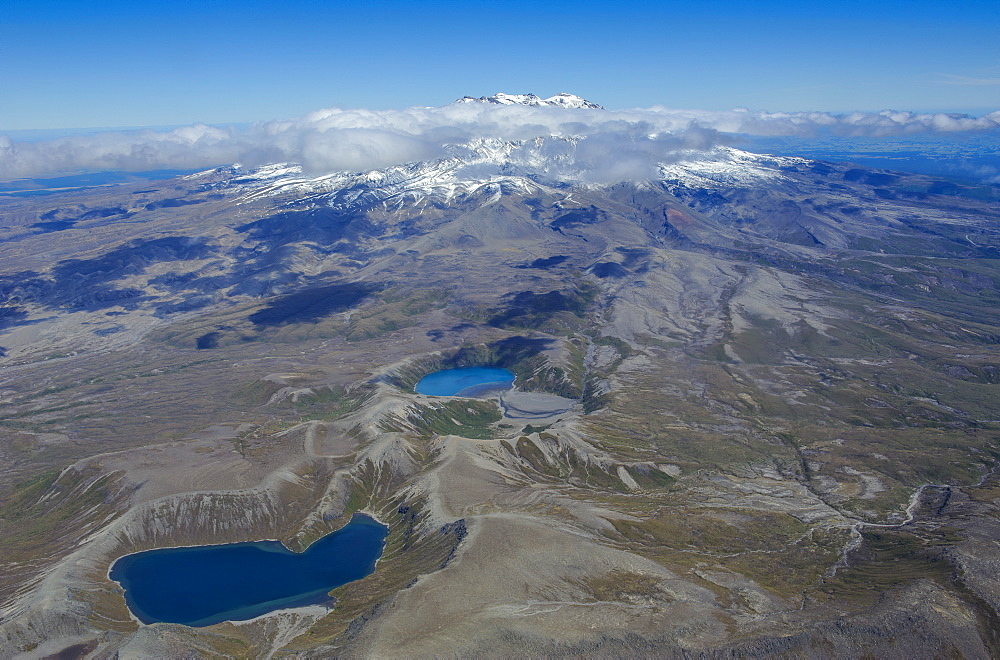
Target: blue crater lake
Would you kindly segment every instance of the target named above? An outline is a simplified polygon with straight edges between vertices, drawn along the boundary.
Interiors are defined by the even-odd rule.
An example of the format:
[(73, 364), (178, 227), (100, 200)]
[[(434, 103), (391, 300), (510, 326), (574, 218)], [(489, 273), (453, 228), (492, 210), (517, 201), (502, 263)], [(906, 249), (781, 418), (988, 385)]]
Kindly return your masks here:
[(512, 386), (515, 376), (511, 371), (498, 367), (469, 367), (464, 368), (444, 370), (431, 373), (423, 377), (415, 386), (415, 391), (420, 394), (436, 396), (455, 396), (472, 397), (489, 390), (500, 389), (508, 389)]
[(277, 610), (326, 602), (331, 589), (371, 574), (384, 549), (388, 528), (367, 515), (355, 514), (346, 526), (316, 541), (303, 553), (293, 553), (276, 541), (268, 541), (152, 550), (124, 556), (113, 564), (108, 576), (123, 586), (128, 607), (144, 623), (167, 622), (195, 626), (206, 626), (225, 621), (246, 620)]

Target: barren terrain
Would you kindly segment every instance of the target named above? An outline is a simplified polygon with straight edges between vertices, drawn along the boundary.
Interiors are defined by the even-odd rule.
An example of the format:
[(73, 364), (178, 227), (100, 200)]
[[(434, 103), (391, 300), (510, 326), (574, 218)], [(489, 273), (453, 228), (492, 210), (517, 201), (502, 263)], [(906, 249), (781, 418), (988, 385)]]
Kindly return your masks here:
[[(3, 201), (0, 345), (0, 655), (175, 656), (711, 655), (732, 653), (795, 656), (995, 656), (1000, 654), (998, 508), (1000, 240), (995, 186), (934, 195), (932, 178), (793, 159), (759, 159), (743, 178), (706, 165), (675, 163), (655, 181), (607, 186), (545, 183), (512, 167), (443, 182), (414, 169), (317, 180), (223, 169), (182, 178)], [(294, 551), (344, 524), (358, 510), (390, 526), (388, 546), (373, 575), (332, 591), (330, 603), (202, 628), (136, 622), (107, 571), (116, 557), (148, 548), (278, 538)], [(483, 364), (507, 367), (517, 375), (514, 391), (473, 399), (419, 396), (412, 386), (430, 370)]]

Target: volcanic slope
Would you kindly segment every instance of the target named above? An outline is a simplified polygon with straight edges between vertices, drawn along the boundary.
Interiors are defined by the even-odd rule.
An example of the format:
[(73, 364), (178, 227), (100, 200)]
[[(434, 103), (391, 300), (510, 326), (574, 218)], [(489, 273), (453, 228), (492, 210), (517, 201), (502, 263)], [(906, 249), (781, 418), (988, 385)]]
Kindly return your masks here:
[[(572, 153), (573, 140), (548, 138), (518, 143), (481, 140), (435, 162), (310, 178), (293, 165), (220, 169), (185, 177), (44, 196), (4, 198), (0, 403), (0, 653), (150, 656), (579, 654), (998, 655), (997, 442), (999, 224), (996, 187), (941, 186), (939, 179), (800, 159), (757, 156), (726, 148), (675, 158), (648, 181), (610, 184), (573, 181), (552, 152)], [(373, 575), (333, 591), (336, 602), (201, 628), (136, 622), (107, 571), (122, 554), (158, 547), (277, 538), (294, 550), (343, 525), (355, 511), (367, 511), (391, 527), (385, 554)], [(507, 367), (517, 375), (513, 408), (498, 398), (434, 398), (413, 393), (414, 382), (432, 370), (485, 364)]]

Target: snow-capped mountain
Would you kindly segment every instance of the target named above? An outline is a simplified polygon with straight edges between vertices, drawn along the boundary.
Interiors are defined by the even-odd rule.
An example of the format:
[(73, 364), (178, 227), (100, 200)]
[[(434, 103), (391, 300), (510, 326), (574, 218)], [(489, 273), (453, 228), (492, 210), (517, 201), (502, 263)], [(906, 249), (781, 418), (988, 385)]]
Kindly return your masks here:
[(456, 101), (456, 103), (489, 103), (501, 105), (521, 105), (537, 107), (547, 106), (574, 109), (595, 109), (604, 110), (603, 106), (584, 99), (579, 96), (567, 93), (560, 93), (554, 96), (544, 99), (534, 94), (508, 94), (500, 92), (491, 96), (476, 97), (466, 96)]
[[(223, 180), (226, 187), (235, 184), (245, 187), (247, 200), (291, 193), (297, 195), (329, 195), (333, 205), (341, 207), (405, 198), (431, 198), (446, 201), (458, 194), (478, 189), (484, 185), (501, 183), (519, 188), (541, 183), (591, 186), (618, 183), (612, 171), (605, 171), (600, 160), (595, 162), (579, 149), (582, 139), (577, 137), (550, 136), (518, 141), (482, 138), (448, 148), (448, 157), (358, 173), (340, 172), (311, 177), (295, 164), (271, 165), (247, 171), (240, 168), (232, 171), (235, 176)], [(718, 185), (746, 186), (766, 180), (781, 179), (785, 168), (806, 162), (798, 158), (759, 155), (724, 146), (718, 146), (708, 150), (685, 150), (664, 153), (662, 161), (649, 163), (642, 173), (647, 180), (698, 187)]]

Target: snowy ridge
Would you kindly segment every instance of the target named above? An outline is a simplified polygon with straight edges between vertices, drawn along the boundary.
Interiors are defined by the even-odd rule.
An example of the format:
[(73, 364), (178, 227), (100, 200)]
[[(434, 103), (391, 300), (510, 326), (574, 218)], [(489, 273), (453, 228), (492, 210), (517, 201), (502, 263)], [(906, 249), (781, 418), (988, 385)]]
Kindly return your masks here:
[[(396, 166), (362, 173), (335, 173), (313, 178), (290, 176), (277, 180), (261, 179), (242, 197), (246, 201), (266, 197), (289, 194), (297, 197), (323, 195), (328, 197), (328, 203), (336, 208), (373, 205), (395, 199), (434, 198), (446, 202), (461, 194), (473, 193), (486, 186), (500, 186), (505, 189), (515, 189), (523, 192), (538, 187), (527, 175), (530, 166), (512, 167), (511, 153), (520, 145), (499, 140), (483, 139), (454, 149), (455, 155), (437, 160)], [(245, 185), (253, 178), (252, 174), (233, 182)]]
[[(578, 161), (577, 147), (583, 137), (548, 136), (519, 141), (508, 141), (495, 138), (478, 138), (467, 143), (449, 146), (446, 157), (358, 173), (338, 172), (315, 177), (304, 176), (300, 167), (289, 163), (269, 165), (249, 172), (242, 171), (227, 183), (247, 187), (243, 201), (275, 196), (324, 197), (329, 205), (336, 207), (370, 206), (391, 201), (415, 200), (426, 198), (447, 202), (459, 195), (474, 193), (486, 186), (522, 191), (535, 190), (548, 184), (567, 184), (591, 187), (618, 181), (595, 181), (589, 163)], [(720, 185), (753, 186), (765, 181), (785, 178), (781, 169), (809, 162), (803, 158), (763, 156), (728, 147), (716, 147), (709, 150), (686, 150), (667, 153), (648, 178), (675, 185), (702, 188)]]
[(729, 147), (720, 146), (708, 151), (691, 151), (679, 153), (680, 158), (672, 163), (659, 165), (659, 177), (663, 182), (681, 184), (691, 188), (703, 188), (721, 184), (732, 186), (748, 186), (755, 185), (767, 180), (775, 180), (785, 178), (780, 169), (806, 163), (807, 159), (795, 157), (784, 157), (754, 154)]
[[(573, 150), (578, 138), (552, 137), (521, 141), (508, 141), (492, 138), (479, 138), (462, 145), (452, 145), (448, 150), (450, 156), (436, 160), (402, 165), (359, 173), (338, 172), (313, 178), (301, 176), (301, 168), (287, 164), (267, 166), (231, 180), (232, 184), (244, 185), (250, 188), (244, 196), (245, 201), (271, 196), (289, 194), (300, 196), (327, 194), (335, 206), (379, 203), (398, 196), (434, 197), (447, 201), (459, 194), (472, 192), (487, 184), (501, 183), (522, 190), (538, 186), (534, 179), (541, 177), (562, 180), (574, 180)], [(284, 176), (273, 174), (278, 170), (286, 172)]]
[(537, 107), (556, 107), (572, 109), (604, 109), (604, 107), (572, 94), (563, 93), (544, 99), (533, 94), (508, 94), (499, 92), (491, 96), (476, 97), (466, 96), (454, 102), (456, 103), (489, 103), (501, 105), (521, 105)]

